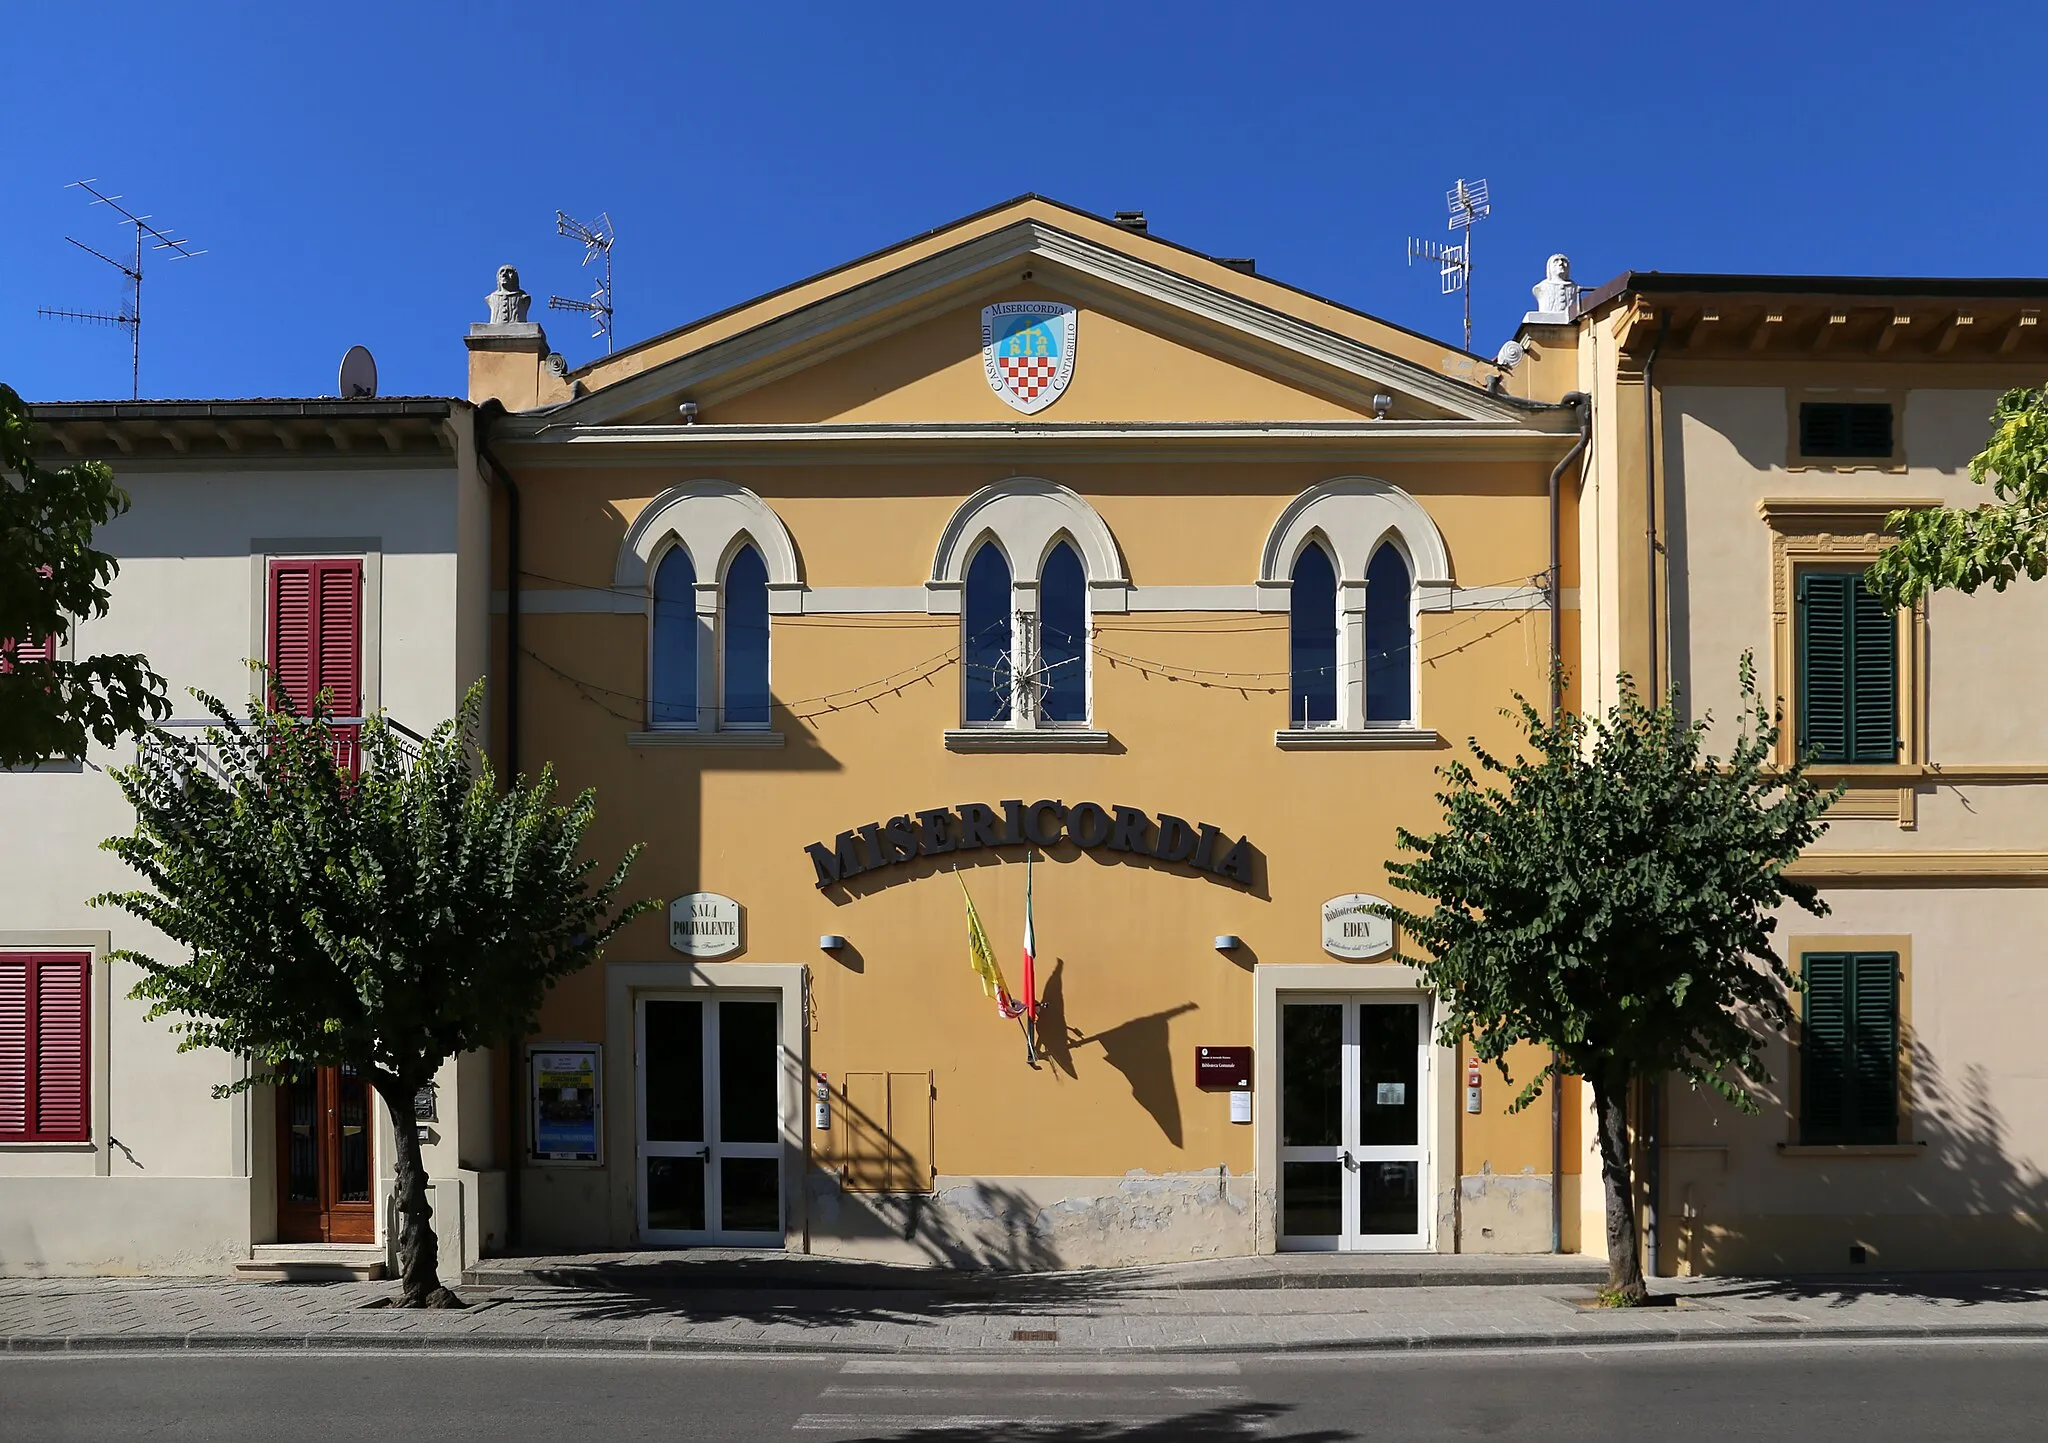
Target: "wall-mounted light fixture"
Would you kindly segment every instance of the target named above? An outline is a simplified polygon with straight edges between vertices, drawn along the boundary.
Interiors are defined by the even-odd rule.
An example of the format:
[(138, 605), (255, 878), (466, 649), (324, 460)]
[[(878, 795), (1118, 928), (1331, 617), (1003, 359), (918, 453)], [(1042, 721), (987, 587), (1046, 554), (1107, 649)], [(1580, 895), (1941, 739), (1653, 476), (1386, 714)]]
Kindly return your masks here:
[(833, 934), (824, 934), (819, 937), (818, 944), (821, 950), (829, 953), (839, 951), (847, 945), (847, 940), (844, 936)]
[(1223, 953), (1234, 951), (1242, 945), (1240, 937), (1229, 934), (1219, 934), (1213, 937), (1213, 946), (1218, 952)]
[(699, 409), (698, 403), (691, 401), (684, 401), (678, 404), (678, 411), (685, 425), (695, 425)]
[(1391, 395), (1384, 393), (1376, 393), (1372, 399), (1372, 409), (1375, 420), (1386, 420), (1391, 412), (1393, 401)]

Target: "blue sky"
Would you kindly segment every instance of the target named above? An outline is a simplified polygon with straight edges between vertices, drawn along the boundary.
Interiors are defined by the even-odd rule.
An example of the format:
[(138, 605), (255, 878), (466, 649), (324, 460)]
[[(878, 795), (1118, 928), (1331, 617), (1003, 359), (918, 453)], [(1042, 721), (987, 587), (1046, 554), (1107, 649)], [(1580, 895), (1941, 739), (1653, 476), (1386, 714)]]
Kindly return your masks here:
[[(1489, 179), (1496, 212), (1478, 231), (1474, 349), (1489, 352), (1513, 330), (1550, 250), (1566, 250), (1582, 283), (1629, 269), (1993, 275), (2043, 274), (2044, 202), (2027, 158), (2040, 131), (2036, 89), (2002, 58), (2040, 55), (2048, 14), (2038, 3), (1517, 4), (1063, 3), (822, 5), (350, 3), (346, 5), (72, 3), (11, 7), (0, 109), (9, 215), (0, 232), (0, 376), (32, 399), (126, 397), (129, 352), (119, 332), (38, 318), (38, 305), (112, 308), (122, 278), (64, 242), (67, 234), (118, 254), (123, 234), (65, 182), (92, 176), (208, 249), (201, 259), (147, 267), (144, 396), (332, 395), (340, 355), (356, 342), (377, 354), (385, 394), (453, 394), (464, 386), (463, 334), (506, 261), (537, 297), (588, 293), (578, 247), (552, 233), (555, 209), (614, 219), (620, 339), (643, 337), (1031, 189), (1090, 210), (1145, 209), (1157, 234), (1214, 254), (1255, 256), (1263, 272), (1435, 335), (1456, 338), (1459, 308), (1403, 256), (1407, 234), (1443, 238), (1444, 190), (1459, 176)], [(554, 345), (579, 364), (595, 351), (577, 316), (545, 316)]]

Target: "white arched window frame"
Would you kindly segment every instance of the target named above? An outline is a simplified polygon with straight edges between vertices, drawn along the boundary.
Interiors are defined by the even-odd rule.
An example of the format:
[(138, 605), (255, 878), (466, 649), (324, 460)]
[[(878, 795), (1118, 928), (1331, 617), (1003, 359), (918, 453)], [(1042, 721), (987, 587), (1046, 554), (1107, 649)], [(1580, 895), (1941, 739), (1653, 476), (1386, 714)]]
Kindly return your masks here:
[[(1015, 733), (1026, 737), (1056, 732), (1077, 740), (1102, 735), (1094, 731), (1091, 649), (1085, 642), (1096, 615), (1127, 611), (1130, 583), (1113, 536), (1094, 507), (1072, 490), (1041, 478), (1018, 477), (983, 488), (961, 505), (942, 533), (926, 588), (928, 613), (962, 615), (968, 569), (984, 546), (997, 545), (1011, 569), (1011, 647), (1018, 669), (1028, 681), (1014, 687), (1015, 700), (1006, 719), (970, 722), (963, 666), (962, 732)], [(1048, 563), (1062, 545), (1070, 547), (1084, 574), (1083, 640), (1077, 664), (1083, 669), (1084, 719), (1055, 721), (1044, 715), (1038, 688), (1028, 682), (1038, 674), (1043, 640), (1041, 581)]]
[(780, 737), (756, 719), (740, 726), (725, 726), (724, 641), (721, 623), (723, 584), (734, 560), (750, 546), (760, 558), (767, 577), (767, 599), (769, 616), (800, 612), (803, 583), (797, 555), (787, 529), (771, 507), (750, 489), (720, 481), (698, 481), (670, 488), (652, 500), (626, 531), (615, 566), (613, 589), (646, 595), (648, 620), (647, 677), (653, 679), (655, 638), (653, 584), (660, 563), (672, 548), (683, 548), (695, 575), (697, 714), (694, 728), (670, 720), (665, 728), (654, 725), (651, 700), (649, 734), (677, 741), (729, 739), (776, 742)]
[[(1415, 651), (1418, 613), (1447, 606), (1454, 586), (1447, 549), (1433, 519), (1411, 494), (1378, 478), (1346, 476), (1319, 483), (1288, 504), (1270, 532), (1262, 553), (1258, 592), (1261, 611), (1286, 612), (1291, 609), (1292, 569), (1304, 546), (1320, 543), (1335, 563), (1337, 574), (1337, 717), (1335, 725), (1309, 729), (1343, 733), (1414, 732), (1421, 728), (1423, 713)], [(1366, 692), (1367, 571), (1382, 546), (1392, 546), (1401, 557), (1410, 578), (1404, 617), (1409, 643), (1407, 719), (1378, 722), (1368, 718)]]

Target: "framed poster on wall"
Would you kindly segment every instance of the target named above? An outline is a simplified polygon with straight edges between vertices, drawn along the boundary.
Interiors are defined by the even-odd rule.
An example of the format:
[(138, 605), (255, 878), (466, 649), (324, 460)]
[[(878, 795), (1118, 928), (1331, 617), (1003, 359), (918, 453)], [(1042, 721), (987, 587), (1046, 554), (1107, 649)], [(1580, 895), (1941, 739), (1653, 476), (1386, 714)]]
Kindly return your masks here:
[(555, 1043), (528, 1046), (530, 1160), (536, 1163), (577, 1166), (601, 1166), (602, 1136), (601, 1045), (588, 1043)]

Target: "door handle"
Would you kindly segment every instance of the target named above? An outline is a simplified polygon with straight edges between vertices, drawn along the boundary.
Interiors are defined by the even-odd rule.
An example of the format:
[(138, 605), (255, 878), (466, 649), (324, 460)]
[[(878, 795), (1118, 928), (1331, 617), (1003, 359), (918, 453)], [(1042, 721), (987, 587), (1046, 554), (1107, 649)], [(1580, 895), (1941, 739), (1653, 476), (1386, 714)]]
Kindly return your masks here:
[(1359, 1170), (1359, 1164), (1347, 1148), (1343, 1153), (1342, 1161), (1345, 1168), (1354, 1171)]

